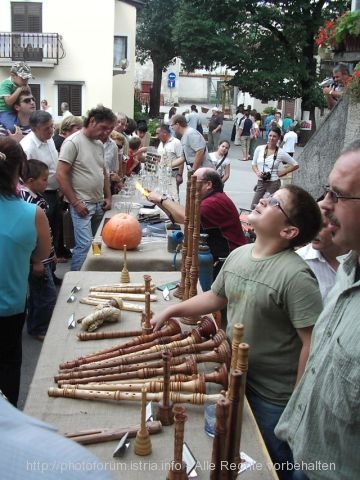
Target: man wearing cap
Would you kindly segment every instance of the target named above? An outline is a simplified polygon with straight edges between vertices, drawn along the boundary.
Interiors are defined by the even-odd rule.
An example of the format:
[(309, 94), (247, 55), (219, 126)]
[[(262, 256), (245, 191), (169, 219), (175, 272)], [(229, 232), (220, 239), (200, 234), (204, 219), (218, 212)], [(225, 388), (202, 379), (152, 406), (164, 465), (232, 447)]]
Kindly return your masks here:
[(23, 62), (19, 62), (12, 66), (10, 72), (10, 77), (4, 80), (0, 84), (0, 122), (8, 129), (12, 129), (16, 119), (16, 113), (13, 107), (14, 104), (22, 92), (29, 89), (28, 84), (28, 80), (33, 77), (29, 66)]
[(218, 143), (220, 139), (220, 135), (223, 123), (223, 120), (221, 115), (221, 111), (216, 107), (212, 107), (212, 115), (209, 121), (208, 128), (208, 147), (209, 153), (217, 149)]

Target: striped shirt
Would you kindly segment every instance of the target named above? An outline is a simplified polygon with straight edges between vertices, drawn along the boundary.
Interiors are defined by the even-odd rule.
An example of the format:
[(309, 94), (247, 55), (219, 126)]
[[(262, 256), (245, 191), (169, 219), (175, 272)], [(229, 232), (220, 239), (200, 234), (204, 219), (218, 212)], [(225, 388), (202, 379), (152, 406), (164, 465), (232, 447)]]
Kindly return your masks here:
[[(32, 192), (31, 190), (26, 187), (27, 186), (22, 185), (20, 191), (20, 197), (28, 203), (36, 204), (46, 212), (48, 210), (49, 206), (46, 200), (41, 194)], [(51, 251), (48, 258), (43, 260), (42, 263), (45, 264), (51, 263), (56, 261), (56, 257), (55, 250), (53, 244), (53, 238), (52, 233), (50, 227), (51, 241)]]
[[(0, 125), (0, 136), (9, 136), (9, 135), (14, 133), (15, 132), (15, 128), (8, 130), (1, 122)], [(31, 132), (31, 129), (29, 125), (25, 126), (18, 125), (24, 136)]]

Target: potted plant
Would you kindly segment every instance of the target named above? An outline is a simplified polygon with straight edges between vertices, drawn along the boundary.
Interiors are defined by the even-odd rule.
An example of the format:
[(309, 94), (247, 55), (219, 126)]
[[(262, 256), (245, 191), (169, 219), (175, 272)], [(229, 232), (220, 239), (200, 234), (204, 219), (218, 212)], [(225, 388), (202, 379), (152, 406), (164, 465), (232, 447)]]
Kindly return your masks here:
[(335, 21), (335, 40), (337, 44), (345, 43), (345, 51), (360, 51), (360, 10), (356, 10), (352, 11), (349, 11), (345, 13)]
[(332, 58), (335, 44), (335, 20), (330, 20), (325, 23), (325, 25), (319, 29), (317, 37), (315, 39), (315, 43), (318, 47), (318, 54), (320, 58), (325, 60)]
[(360, 61), (355, 67), (354, 69), (353, 76), (352, 80), (349, 83), (346, 92), (354, 102), (360, 103)]

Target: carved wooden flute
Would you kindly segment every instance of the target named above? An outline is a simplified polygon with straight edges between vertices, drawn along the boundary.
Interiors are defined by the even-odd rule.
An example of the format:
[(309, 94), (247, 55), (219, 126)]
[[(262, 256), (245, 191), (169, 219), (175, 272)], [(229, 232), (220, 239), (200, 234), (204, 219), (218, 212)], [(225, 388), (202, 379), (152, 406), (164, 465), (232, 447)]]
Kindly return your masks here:
[[(96, 429), (80, 431), (70, 433), (66, 433), (64, 436), (80, 444), (85, 445), (99, 443), (116, 440), (121, 438), (128, 432), (128, 438), (132, 438), (136, 436), (137, 431), (139, 430), (140, 426), (139, 424), (135, 425), (131, 425), (126, 427), (118, 428), (112, 428)], [(154, 434), (162, 432), (162, 426), (161, 422), (157, 421), (148, 421), (146, 425), (150, 434)]]
[[(186, 382), (201, 378), (204, 382), (209, 383), (221, 384), (226, 391), (228, 387), (228, 372), (226, 364), (222, 364), (220, 367), (216, 367), (213, 372), (206, 372), (195, 374), (189, 375), (178, 373), (170, 375), (170, 381), (177, 382)], [(128, 383), (128, 379), (124, 379), (126, 380), (121, 380), (101, 382), (88, 382), (87, 386), (93, 385), (95, 390), (97, 390), (97, 385), (114, 385)], [(140, 384), (144, 383), (144, 379), (136, 378), (131, 378), (131, 384)], [(151, 377), (151, 381), (158, 381), (163, 382), (163, 375), (159, 376)], [(79, 386), (76, 384), (72, 384), (72, 388), (76, 388)], [(80, 388), (82, 388), (82, 384)]]
[[(128, 352), (131, 347), (139, 345), (139, 341), (134, 341), (121, 345), (121, 344), (106, 350), (100, 351), (60, 364), (60, 369), (74, 368), (83, 364), (101, 360), (115, 356), (122, 355)], [(207, 317), (203, 320), (200, 326), (191, 330), (191, 332), (184, 332), (182, 339), (186, 339), (190, 335), (192, 339), (191, 343), (195, 342), (199, 343), (202, 341), (202, 337), (209, 337), (215, 335), (217, 327), (212, 320)], [(140, 342), (142, 348), (139, 350), (148, 350), (149, 344), (142, 338)], [(150, 337), (155, 341), (158, 337)], [(189, 343), (188, 340), (184, 345)], [(169, 327), (173, 326), (173, 322)]]
[[(83, 383), (122, 380), (133, 378), (149, 378), (163, 374), (162, 366), (158, 368), (142, 368), (136, 371), (125, 372), (121, 373), (115, 373), (107, 375), (96, 375), (91, 377), (81, 378), (74, 380), (75, 382), (80, 384)], [(187, 361), (178, 365), (172, 365), (170, 368), (172, 373), (183, 373), (189, 375), (197, 373), (197, 365), (195, 361), (187, 359)], [(59, 380), (58, 383), (73, 383), (71, 379), (67, 379), (65, 380)]]
[[(113, 384), (105, 383), (79, 384), (62, 384), (60, 388), (75, 388), (83, 390), (112, 391), (141, 392), (142, 388), (146, 388), (147, 392), (152, 393), (164, 392), (164, 381), (152, 381), (140, 383), (119, 383)], [(184, 382), (169, 381), (169, 391), (180, 392), (201, 393), (206, 394), (206, 384), (203, 376), (192, 380)]]
[[(196, 355), (197, 363), (202, 362), (229, 363), (231, 355), (230, 347), (228, 342), (225, 338), (219, 344), (214, 338), (214, 343), (206, 344), (197, 344), (171, 348), (172, 357), (185, 356), (187, 357)], [(60, 369), (59, 372), (60, 375), (74, 372), (115, 367), (123, 365), (129, 365), (141, 363), (146, 363), (156, 361), (161, 358), (161, 354), (163, 350), (158, 350), (147, 353), (143, 352), (136, 352), (132, 355), (126, 356), (119, 356), (97, 362), (88, 363), (71, 369)], [(72, 378), (69, 376), (64, 376), (64, 378)], [(203, 350), (199, 348), (202, 345)], [(205, 355), (202, 357), (199, 355)]]
[[(61, 371), (54, 378), (55, 382), (61, 384), (62, 380), (84, 379), (89, 377), (101, 375), (107, 375), (127, 372), (136, 371), (142, 368), (157, 368), (162, 366), (162, 361), (160, 357), (163, 352), (156, 352), (160, 355), (152, 361), (146, 361), (147, 356), (134, 357), (133, 359), (126, 364), (121, 364), (115, 365), (114, 362), (112, 364), (105, 367), (102, 363), (98, 364), (87, 364), (87, 367), (93, 366), (93, 368), (85, 369), (76, 369)], [(169, 361), (170, 365), (178, 365), (189, 359), (198, 363), (224, 363), (229, 365), (230, 361), (230, 350), (228, 342), (224, 341), (218, 348), (204, 353), (193, 354), (184, 356), (184, 352), (181, 352), (179, 348)], [(176, 356), (177, 352), (181, 354)], [(74, 381), (70, 381), (69, 383), (74, 383)], [(119, 360), (121, 363), (121, 356)], [(135, 363), (137, 361), (140, 363)]]
[[(145, 293), (138, 293), (140, 294), (132, 293), (116, 293), (116, 297), (118, 297), (122, 299), (122, 300), (135, 301), (145, 302)], [(92, 292), (89, 296), (90, 298), (97, 299), (110, 299), (114, 297), (114, 294), (110, 292), (111, 293), (103, 292)], [(149, 297), (151, 302), (157, 301), (158, 299), (157, 295), (151, 294), (150, 293), (150, 297)]]
[(89, 287), (89, 291), (92, 292), (119, 293), (145, 293), (145, 291), (154, 292), (156, 287), (153, 283), (149, 285), (149, 288), (142, 283), (119, 283), (117, 284), (101, 285)]
[[(92, 391), (64, 388), (64, 389), (52, 387), (48, 389), (48, 395), (51, 397), (62, 397), (67, 398), (96, 400), (113, 401), (141, 401), (141, 393), (135, 392), (123, 392), (117, 391), (113, 392), (105, 391)], [(200, 405), (203, 405), (205, 401), (216, 403), (220, 396), (220, 394), (214, 394), (208, 395), (199, 393), (189, 394), (174, 392), (170, 392), (170, 399), (175, 403), (188, 403)], [(162, 397), (162, 393), (147, 393), (147, 400), (157, 402), (161, 401)]]

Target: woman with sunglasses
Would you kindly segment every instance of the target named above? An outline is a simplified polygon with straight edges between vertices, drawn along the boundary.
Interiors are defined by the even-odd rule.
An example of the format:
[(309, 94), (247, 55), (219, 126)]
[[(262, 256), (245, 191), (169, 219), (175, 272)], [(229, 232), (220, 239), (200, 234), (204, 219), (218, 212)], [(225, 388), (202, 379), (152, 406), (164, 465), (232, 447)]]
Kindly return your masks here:
[(277, 127), (272, 127), (269, 133), (267, 144), (258, 146), (255, 150), (252, 162), (252, 169), (257, 176), (258, 180), (255, 189), (255, 193), (251, 205), (251, 210), (255, 207), (261, 198), (267, 193), (272, 194), (278, 190), (281, 185), (280, 178), (298, 169), (299, 165), (291, 156), (278, 146), (281, 136), (281, 130)]

